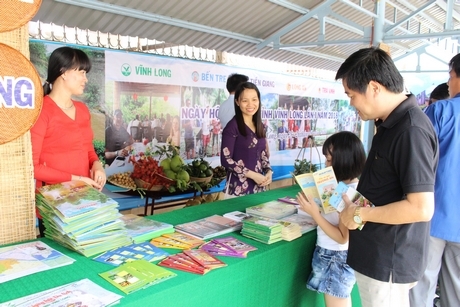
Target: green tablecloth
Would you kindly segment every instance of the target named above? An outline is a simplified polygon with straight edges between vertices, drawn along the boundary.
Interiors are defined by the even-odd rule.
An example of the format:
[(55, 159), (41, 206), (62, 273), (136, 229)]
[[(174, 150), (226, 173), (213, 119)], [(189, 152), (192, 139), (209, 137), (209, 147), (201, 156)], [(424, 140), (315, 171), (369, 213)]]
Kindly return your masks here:
[[(247, 258), (219, 257), (229, 266), (214, 270), (203, 276), (175, 270), (179, 276), (148, 288), (125, 296), (120, 302), (120, 306), (160, 306), (164, 307), (201, 306), (271, 306), (278, 307), (313, 306), (311, 307), (324, 306), (323, 296), (306, 289), (305, 284), (311, 269), (311, 261), (316, 239), (316, 231), (312, 231), (291, 242), (283, 241), (268, 245), (246, 238), (235, 232), (231, 235), (258, 248), (258, 250), (249, 253)], [(125, 295), (97, 275), (112, 268), (108, 265), (94, 261), (62, 247), (47, 239), (41, 239), (46, 243), (76, 260), (75, 264), (35, 274), (0, 284), (0, 303), (84, 278), (90, 279), (108, 290)], [(297, 185), (252, 195), (182, 209), (148, 217), (156, 220), (174, 224), (183, 223), (215, 214), (223, 215), (228, 212), (237, 210), (242, 211), (247, 207), (285, 196), (294, 196), (298, 191)], [(352, 294), (353, 306), (361, 306), (356, 286)], [(178, 250), (167, 250), (174, 253)]]

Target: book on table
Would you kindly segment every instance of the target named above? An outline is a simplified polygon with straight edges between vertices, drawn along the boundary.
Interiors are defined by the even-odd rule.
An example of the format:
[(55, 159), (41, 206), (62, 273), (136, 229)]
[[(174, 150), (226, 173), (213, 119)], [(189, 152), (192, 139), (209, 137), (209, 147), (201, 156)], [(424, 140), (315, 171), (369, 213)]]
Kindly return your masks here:
[(247, 257), (247, 254), (251, 251), (257, 250), (257, 248), (244, 242), (233, 237), (226, 237), (222, 238), (215, 238), (199, 247), (205, 250), (212, 255), (223, 256), (236, 257), (243, 258)]
[(297, 212), (297, 208), (295, 206), (276, 200), (271, 201), (267, 202), (257, 205), (246, 208), (246, 213), (252, 216), (260, 216), (269, 218), (274, 219), (279, 219)]
[(317, 228), (317, 224), (313, 218), (309, 215), (305, 213), (303, 214), (295, 213), (297, 214), (290, 215), (279, 220), (284, 221), (295, 223), (299, 225), (301, 229), (301, 233), (303, 234), (308, 232)]
[(170, 224), (153, 220), (143, 217), (132, 214), (125, 214), (120, 219), (125, 223), (125, 227), (128, 231), (128, 235), (132, 238), (134, 243), (144, 242), (153, 238), (158, 237), (166, 233), (170, 233), (174, 232), (174, 226)]
[(283, 227), (278, 220), (255, 216), (250, 218), (243, 221), (243, 225), (241, 233), (242, 235), (247, 237), (267, 244), (271, 244), (282, 240), (282, 231)]
[(81, 280), (36, 293), (0, 304), (0, 306), (11, 307), (13, 306), (18, 307), (43, 306), (51, 307), (74, 306), (111, 306), (119, 303), (123, 296), (114, 293), (105, 289), (88, 279), (83, 279)]
[(118, 205), (115, 201), (96, 189), (82, 181), (75, 180), (52, 185), (43, 186), (37, 189), (36, 196), (37, 206), (42, 216), (45, 227), (45, 237), (49, 238), (68, 248), (76, 251), (88, 257), (109, 250), (132, 243), (132, 241), (128, 235), (124, 224), (120, 219), (121, 215), (118, 211)]
[(13, 245), (0, 248), (0, 283), (6, 282), (18, 278), (39, 272), (67, 265), (72, 264), (75, 260), (50, 247), (46, 244), (40, 241), (31, 242)]
[(285, 196), (285, 197), (278, 198), (278, 201), (284, 202), (292, 205), (299, 205), (298, 201), (297, 201), (296, 197)]
[(148, 242), (143, 242), (121, 247), (104, 253), (98, 256), (93, 258), (93, 260), (115, 266), (141, 259), (151, 262), (156, 261), (163, 259), (169, 255), (169, 253), (153, 245)]
[(236, 231), (241, 229), (243, 223), (232, 220), (219, 215), (213, 215), (211, 216), (194, 221), (177, 225), (175, 225), (176, 231), (187, 234), (200, 239), (203, 240), (214, 237), (231, 232)]
[(310, 196), (320, 209), (320, 210), (326, 214), (337, 210), (329, 204), (329, 200), (338, 184), (335, 174), (331, 166), (330, 166), (313, 173), (307, 173), (295, 176), (294, 177), (301, 189), (304, 194)]
[(149, 287), (177, 276), (175, 273), (142, 259), (140, 260), (136, 260), (132, 262), (125, 263), (111, 270), (98, 274), (103, 278), (117, 288), (127, 294), (129, 294), (135, 291)]

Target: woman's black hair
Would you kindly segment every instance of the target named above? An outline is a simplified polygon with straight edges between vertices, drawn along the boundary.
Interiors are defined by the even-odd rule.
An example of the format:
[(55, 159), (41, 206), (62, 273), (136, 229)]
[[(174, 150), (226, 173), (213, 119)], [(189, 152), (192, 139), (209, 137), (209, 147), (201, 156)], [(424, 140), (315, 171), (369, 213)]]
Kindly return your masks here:
[(240, 107), (236, 103), (241, 95), (247, 89), (252, 89), (256, 91), (259, 101), (259, 108), (253, 116), (252, 120), (255, 125), (256, 131), (255, 132), (258, 138), (265, 138), (266, 136), (264, 127), (262, 121), (261, 116), (261, 112), (262, 106), (261, 104), (260, 93), (256, 85), (250, 82), (243, 82), (238, 85), (235, 91), (235, 102), (234, 100), (235, 115), (238, 127), (239, 133), (244, 136), (246, 136), (246, 127)]
[(338, 181), (350, 180), (359, 177), (363, 170), (366, 160), (366, 156), (362, 142), (354, 133), (347, 131), (341, 131), (332, 135), (326, 139), (323, 145), (322, 151), (324, 155), (330, 154), (332, 158), (332, 166), (336, 177)]
[(69, 70), (83, 70), (88, 73), (91, 68), (91, 62), (88, 56), (82, 50), (69, 47), (61, 47), (56, 49), (51, 53), (48, 64), (48, 71), (47, 78), (43, 87), (44, 95), (48, 95), (51, 91), (51, 86), (56, 80), (60, 76), (64, 73)]

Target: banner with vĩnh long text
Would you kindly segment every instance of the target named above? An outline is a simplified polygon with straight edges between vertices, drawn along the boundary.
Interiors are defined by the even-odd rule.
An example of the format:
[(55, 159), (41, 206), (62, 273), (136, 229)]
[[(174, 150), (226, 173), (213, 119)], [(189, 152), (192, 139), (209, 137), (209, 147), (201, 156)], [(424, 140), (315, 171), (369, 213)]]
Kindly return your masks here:
[[(229, 94), (226, 89), (227, 76), (234, 73), (245, 74), (259, 89), (261, 93), (262, 119), (266, 129), (270, 152), (270, 161), (274, 169), (275, 179), (289, 176), (295, 160), (302, 157), (317, 164), (324, 164), (321, 146), (326, 137), (335, 132), (345, 130), (352, 131), (359, 135), (361, 127), (361, 122), (354, 108), (350, 106), (349, 101), (340, 82), (327, 81), (304, 77), (184, 59), (147, 54), (73, 45), (87, 52), (93, 64), (84, 96), (78, 98), (87, 103), (94, 114), (104, 112), (106, 116), (105, 123), (92, 122), (96, 138), (104, 141), (103, 130), (113, 124), (115, 110), (121, 110), (123, 126), (138, 142), (137, 150), (142, 150), (145, 143), (163, 144), (169, 136), (173, 127), (179, 126), (180, 136), (177, 140), (183, 159), (205, 158), (215, 166), (220, 164), (220, 150), (222, 127), (217, 119), (220, 105), (228, 98)], [(44, 49), (47, 57), (56, 48), (63, 45), (41, 41), (31, 41), (31, 49), (35, 43)], [(38, 69), (44, 80), (45, 69)], [(138, 125), (137, 119), (141, 128), (132, 130), (131, 127)], [(35, 50), (31, 50), (31, 61), (37, 66), (32, 56)]]

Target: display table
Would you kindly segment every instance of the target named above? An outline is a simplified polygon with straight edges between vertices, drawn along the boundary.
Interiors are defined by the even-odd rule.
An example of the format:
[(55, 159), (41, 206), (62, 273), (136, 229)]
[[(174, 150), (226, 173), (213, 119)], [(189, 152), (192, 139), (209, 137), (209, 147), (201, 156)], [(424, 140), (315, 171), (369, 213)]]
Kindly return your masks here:
[[(283, 241), (268, 245), (246, 238), (236, 232), (229, 234), (254, 246), (259, 250), (250, 252), (247, 258), (218, 257), (229, 266), (211, 271), (205, 275), (200, 275), (174, 270), (178, 276), (164, 282), (125, 296), (120, 302), (119, 306), (159, 306), (164, 307), (205, 306), (264, 306), (283, 307), (310, 306), (315, 307), (324, 306), (323, 296), (306, 289), (305, 284), (311, 269), (311, 261), (316, 239), (316, 231), (312, 231), (291, 242)], [(75, 264), (35, 274), (0, 284), (0, 303), (84, 278), (88, 278), (110, 291), (123, 295), (123, 293), (98, 276), (98, 273), (110, 270), (112, 266), (97, 262), (66, 249), (47, 239), (42, 239), (44, 242), (75, 259)], [(244, 211), (246, 207), (255, 205), (285, 196), (295, 196), (299, 189), (296, 185), (253, 195), (185, 208), (167, 213), (149, 216), (149, 218), (175, 225), (215, 214), (221, 215), (234, 210)], [(361, 306), (356, 286), (352, 294), (354, 307)], [(166, 250), (172, 253), (180, 252), (177, 250)]]

